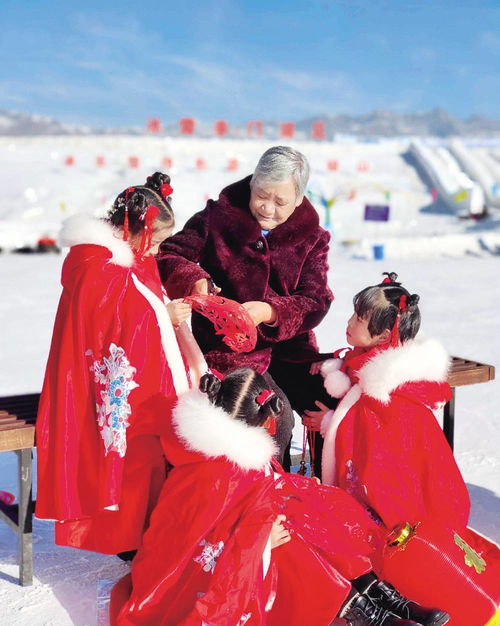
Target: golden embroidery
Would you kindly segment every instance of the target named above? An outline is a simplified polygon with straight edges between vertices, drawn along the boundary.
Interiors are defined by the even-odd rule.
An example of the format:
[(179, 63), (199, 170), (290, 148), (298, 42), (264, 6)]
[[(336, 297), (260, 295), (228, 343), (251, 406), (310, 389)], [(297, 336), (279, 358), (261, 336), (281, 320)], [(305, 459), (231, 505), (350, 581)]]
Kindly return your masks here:
[(455, 532), (454, 538), (456, 545), (460, 548), (464, 550), (465, 554), (464, 559), (466, 564), (470, 567), (474, 567), (477, 573), (480, 573), (484, 571), (486, 567), (486, 563), (484, 559), (471, 547), (457, 534)]

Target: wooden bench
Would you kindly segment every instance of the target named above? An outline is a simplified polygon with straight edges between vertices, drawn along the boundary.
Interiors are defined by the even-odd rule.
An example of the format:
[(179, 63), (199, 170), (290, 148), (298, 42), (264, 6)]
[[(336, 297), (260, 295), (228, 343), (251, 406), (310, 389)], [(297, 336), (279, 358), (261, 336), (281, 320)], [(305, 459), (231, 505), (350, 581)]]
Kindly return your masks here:
[(445, 405), (443, 415), (443, 430), (452, 450), (454, 447), (454, 432), (455, 410), (455, 391), (456, 387), (487, 382), (495, 378), (495, 370), (494, 366), (473, 361), (458, 357), (452, 357), (452, 361), (448, 378), (448, 382), (452, 389), (452, 399)]
[(35, 442), (35, 423), (40, 393), (23, 395), (0, 397), (0, 452), (14, 451), (18, 458), (18, 504), (8, 505), (0, 500), (0, 519), (7, 523), (18, 536), (19, 581), (22, 586), (31, 585), (33, 580), (32, 549), (32, 521), (34, 506), (32, 498), (32, 453)]

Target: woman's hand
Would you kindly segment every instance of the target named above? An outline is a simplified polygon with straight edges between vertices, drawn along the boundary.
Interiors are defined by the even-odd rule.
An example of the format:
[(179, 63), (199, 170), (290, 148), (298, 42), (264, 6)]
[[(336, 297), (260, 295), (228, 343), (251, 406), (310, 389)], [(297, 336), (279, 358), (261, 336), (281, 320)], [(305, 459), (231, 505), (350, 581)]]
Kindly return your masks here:
[(310, 367), (309, 373), (312, 375), (316, 375), (321, 373), (321, 367), (324, 361), (316, 361), (318, 362), (313, 362)]
[(270, 536), (271, 540), (271, 549), (278, 547), (290, 541), (291, 537), (289, 530), (282, 524), (286, 520), (286, 516), (282, 514), (278, 515), (273, 523)]
[(191, 291), (190, 295), (200, 295), (217, 294), (222, 290), (211, 281), (210, 280), (210, 286), (208, 279), (203, 278), (195, 282)]
[(167, 311), (170, 317), (172, 323), (176, 328), (183, 322), (189, 318), (191, 314), (191, 305), (187, 303), (181, 298), (181, 299), (172, 300), (166, 305)]
[(311, 431), (319, 432), (320, 430), (322, 420), (325, 414), (331, 409), (319, 401), (315, 401), (316, 406), (321, 410), (317, 411), (309, 410), (304, 411), (302, 419), (302, 424), (308, 428)]
[(261, 323), (273, 323), (276, 319), (276, 313), (272, 306), (265, 302), (259, 301), (249, 301), (242, 304), (242, 306), (246, 309), (253, 321), (256, 326)]

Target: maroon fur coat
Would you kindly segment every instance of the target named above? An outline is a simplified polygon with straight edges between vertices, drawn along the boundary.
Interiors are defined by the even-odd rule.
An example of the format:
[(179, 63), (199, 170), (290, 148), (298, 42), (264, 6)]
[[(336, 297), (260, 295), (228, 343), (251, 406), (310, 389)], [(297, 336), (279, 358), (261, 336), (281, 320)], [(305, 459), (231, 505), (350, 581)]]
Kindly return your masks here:
[(262, 236), (260, 226), (249, 211), (250, 176), (223, 189), (217, 201), (209, 200), (205, 209), (192, 216), (181, 231), (164, 242), (157, 257), (161, 276), (170, 297), (177, 298), (190, 294), (194, 283), (201, 278), (211, 278), (221, 289), (221, 295), (242, 303), (249, 301), (265, 301), (275, 309), (278, 318), (273, 325), (260, 324), (258, 328), (258, 342), (253, 352), (245, 354), (234, 354), (215, 334), (212, 324), (198, 315), (193, 315), (193, 332), (210, 366), (222, 371), (237, 367), (249, 366), (263, 372), (268, 368), (272, 357), (298, 362), (315, 360), (317, 349), (313, 328), (319, 324), (329, 309), (333, 296), (327, 284), (327, 262), (329, 233), (320, 227), (318, 215), (306, 197), (287, 221), (270, 231), (267, 237)]

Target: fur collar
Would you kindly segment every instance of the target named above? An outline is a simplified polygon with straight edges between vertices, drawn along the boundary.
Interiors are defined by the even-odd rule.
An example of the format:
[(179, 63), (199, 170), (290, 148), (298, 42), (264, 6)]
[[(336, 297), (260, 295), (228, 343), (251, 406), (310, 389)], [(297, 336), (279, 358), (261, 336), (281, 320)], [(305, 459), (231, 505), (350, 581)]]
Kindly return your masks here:
[(363, 393), (376, 399), (385, 404), (389, 403), (391, 392), (401, 385), (411, 382), (421, 381), (446, 382), (450, 359), (442, 344), (432, 339), (415, 339), (406, 343), (402, 346), (385, 350), (378, 353), (359, 370), (359, 383)]
[[(235, 242), (243, 246), (253, 242), (261, 236), (261, 229), (258, 223), (249, 211), (250, 191), (250, 184), (251, 175), (223, 189), (216, 204), (222, 211), (221, 219), (225, 230)], [(300, 243), (312, 237), (316, 238), (323, 230), (319, 224), (319, 216), (311, 203), (304, 197), (303, 201), (284, 223), (271, 230), (267, 238), (268, 243), (271, 248), (289, 245), (295, 247)]]
[(59, 235), (59, 242), (62, 247), (70, 247), (82, 244), (89, 244), (98, 245), (106, 248), (111, 252), (112, 256), (110, 262), (114, 264), (126, 267), (131, 267), (134, 262), (134, 254), (127, 242), (116, 236), (118, 231), (112, 227), (109, 223), (103, 220), (95, 218), (87, 214), (81, 213), (73, 216), (64, 221), (62, 228)]
[(200, 452), (208, 457), (225, 457), (244, 470), (261, 470), (268, 464), (277, 451), (273, 441), (264, 428), (251, 427), (240, 420), (231, 418), (223, 409), (210, 403), (206, 395), (197, 389), (192, 389), (180, 397), (173, 413), (173, 424), (177, 433), (189, 449)]

